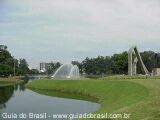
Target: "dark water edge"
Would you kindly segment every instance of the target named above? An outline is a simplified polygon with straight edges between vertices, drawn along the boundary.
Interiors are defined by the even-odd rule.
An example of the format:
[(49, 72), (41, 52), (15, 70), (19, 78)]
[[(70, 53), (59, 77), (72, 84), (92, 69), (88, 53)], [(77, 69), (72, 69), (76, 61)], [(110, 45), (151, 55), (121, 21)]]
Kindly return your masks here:
[(53, 90), (54, 91), (48, 90), (37, 89), (29, 88), (31, 90), (37, 93), (44, 95), (55, 97), (64, 98), (77, 100), (81, 100), (85, 101), (83, 100), (88, 101), (98, 103), (98, 101), (99, 99), (92, 96), (85, 95), (78, 93), (70, 93), (57, 91)]

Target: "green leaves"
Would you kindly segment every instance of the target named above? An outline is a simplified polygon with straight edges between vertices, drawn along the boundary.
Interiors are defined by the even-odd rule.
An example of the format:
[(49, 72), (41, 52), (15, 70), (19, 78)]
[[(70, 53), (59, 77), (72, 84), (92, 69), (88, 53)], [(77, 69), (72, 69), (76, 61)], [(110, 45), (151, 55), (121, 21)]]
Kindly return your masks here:
[(13, 77), (14, 71), (14, 66), (15, 68), (16, 75), (23, 75), (28, 74), (29, 70), (27, 61), (24, 59), (20, 59), (19, 61), (13, 57), (9, 51), (7, 50), (7, 46), (1, 45), (0, 46), (0, 76), (2, 77), (6, 77), (10, 75), (12, 75)]
[(13, 72), (13, 70), (11, 66), (3, 64), (0, 64), (0, 77), (5, 77), (11, 75)]

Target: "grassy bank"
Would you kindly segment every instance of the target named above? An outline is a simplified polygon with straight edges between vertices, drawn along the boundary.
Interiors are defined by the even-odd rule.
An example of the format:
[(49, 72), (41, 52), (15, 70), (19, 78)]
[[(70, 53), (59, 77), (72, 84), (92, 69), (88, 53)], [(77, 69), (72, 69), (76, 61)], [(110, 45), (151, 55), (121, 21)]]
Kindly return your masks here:
[(121, 112), (125, 112), (130, 111), (128, 112), (132, 113), (133, 119), (136, 120), (140, 119), (147, 120), (160, 120), (160, 79), (156, 79), (158, 78), (154, 79), (140, 80), (129, 80), (137, 83), (138, 83), (145, 86), (149, 91), (149, 96), (144, 100), (132, 105), (133, 106), (128, 106), (125, 108), (120, 109), (118, 112), (121, 111)]
[(18, 83), (22, 81), (21, 80), (16, 78), (0, 78), (0, 87), (13, 85)]
[[(47, 80), (36, 80), (28, 84), (27, 85), (28, 88), (33, 89), (38, 92), (42, 94), (44, 94), (52, 96), (52, 92), (51, 91), (58, 91), (62, 93), (68, 93), (87, 96), (94, 98), (97, 102), (101, 104), (101, 109), (95, 112), (98, 113), (127, 113), (131, 114), (131, 118), (134, 119), (140, 119), (148, 117), (148, 116), (153, 118), (159, 114), (157, 105), (155, 104), (156, 99), (159, 99), (156, 103), (160, 104), (160, 100), (157, 95), (159, 95), (157, 89), (160, 93), (160, 88), (159, 90), (158, 85), (160, 85), (160, 81), (158, 80), (134, 80), (128, 80), (126, 79), (125, 81), (119, 80), (104, 80), (106, 79), (100, 80), (101, 79), (97, 80)], [(45, 91), (50, 91), (50, 92), (46, 93)], [(150, 104), (149, 109), (147, 106)], [(143, 105), (143, 108), (139, 106)], [(151, 109), (155, 107), (155, 110)], [(158, 87), (155, 88), (154, 85)], [(153, 105), (152, 101), (154, 101)], [(46, 90), (43, 92), (41, 91)]]

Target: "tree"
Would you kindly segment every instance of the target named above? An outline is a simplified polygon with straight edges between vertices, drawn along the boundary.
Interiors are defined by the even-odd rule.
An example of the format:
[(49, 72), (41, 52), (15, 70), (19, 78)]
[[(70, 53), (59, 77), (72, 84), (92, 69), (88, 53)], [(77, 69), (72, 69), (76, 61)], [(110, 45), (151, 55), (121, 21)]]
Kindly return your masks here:
[(1, 45), (0, 46), (0, 76), (6, 77), (12, 74), (13, 74), (13, 66), (14, 66), (13, 62), (13, 58), (7, 49), (7, 46)]
[(154, 56), (155, 61), (154, 68), (159, 68), (160, 66), (160, 53), (156, 53)]
[(3, 45), (0, 45), (0, 49), (7, 50), (7, 46)]
[(39, 74), (39, 70), (37, 69), (31, 69), (29, 72), (29, 74), (33, 74), (31, 75), (35, 74)]
[(85, 73), (89, 75), (91, 74), (95, 74), (95, 68), (94, 70), (95, 65), (93, 59), (89, 59), (87, 56), (86, 59), (82, 61), (83, 66), (84, 70)]
[(128, 70), (128, 53), (126, 51), (120, 54), (114, 54), (111, 58), (112, 62), (114, 66), (112, 66), (112, 69), (115, 70), (116, 68), (116, 74), (118, 70), (118, 74), (127, 74)]
[(19, 62), (19, 70), (21, 75), (25, 75), (29, 73), (29, 70), (27, 61), (24, 59), (20, 59)]
[(101, 56), (96, 57), (98, 58), (93, 58), (89, 59), (88, 56), (83, 62), (82, 60), (82, 65), (85, 73), (89, 75), (91, 74), (95, 75), (99, 75), (109, 73), (109, 74), (112, 73), (111, 66), (112, 68), (111, 63), (111, 58), (108, 56), (105, 57)]
[(3, 64), (0, 64), (0, 77), (7, 77), (12, 74), (13, 74), (13, 70), (11, 66)]
[(53, 74), (61, 65), (61, 63), (59, 62), (55, 62), (57, 63), (50, 62), (52, 63), (48, 63), (47, 66), (47, 74)]
[[(155, 52), (151, 51), (145, 51), (140, 53), (143, 61), (144, 63), (144, 64), (150, 73), (151, 71), (152, 73), (152, 69), (156, 66), (156, 63), (155, 54), (156, 56)], [(140, 74), (141, 72), (139, 69), (140, 69), (138, 65), (138, 71)]]
[(5, 64), (12, 65), (13, 58), (9, 52), (9, 51), (6, 50), (8, 49), (1, 49), (1, 46), (0, 48), (0, 62), (1, 64)]

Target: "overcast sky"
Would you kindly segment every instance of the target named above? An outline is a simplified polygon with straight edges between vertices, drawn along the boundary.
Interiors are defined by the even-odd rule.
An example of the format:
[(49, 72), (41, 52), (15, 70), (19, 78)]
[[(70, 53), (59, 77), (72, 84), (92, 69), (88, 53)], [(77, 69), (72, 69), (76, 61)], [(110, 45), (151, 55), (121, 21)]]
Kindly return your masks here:
[(39, 63), (44, 61), (48, 62), (53, 61), (69, 62), (73, 60), (78, 60), (80, 61), (86, 57), (95, 57), (99, 55), (109, 56), (115, 53), (119, 53), (123, 51), (127, 50), (133, 45), (137, 45), (140, 51), (148, 50), (152, 50), (156, 52), (160, 52), (160, 1), (158, 0), (0, 0), (0, 44), (6, 44), (14, 57), (19, 58), (25, 58), (29, 63), (30, 67), (38, 67)]

